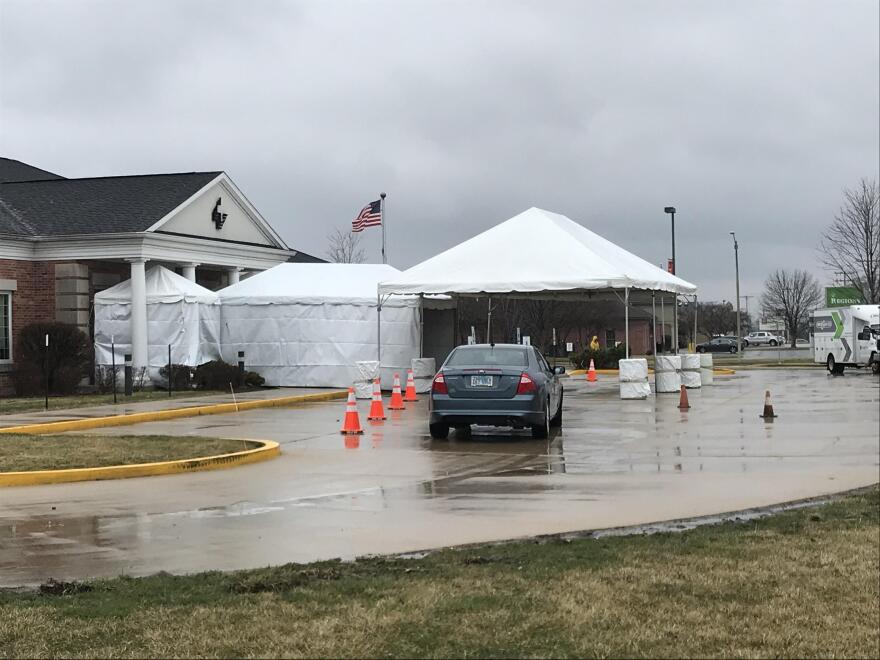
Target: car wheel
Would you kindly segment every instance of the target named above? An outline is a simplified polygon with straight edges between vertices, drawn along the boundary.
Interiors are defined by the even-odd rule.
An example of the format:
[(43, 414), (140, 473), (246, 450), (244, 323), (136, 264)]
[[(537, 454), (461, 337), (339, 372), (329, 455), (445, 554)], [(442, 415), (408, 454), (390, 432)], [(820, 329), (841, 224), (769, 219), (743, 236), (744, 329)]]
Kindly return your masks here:
[(736, 353), (737, 351), (736, 347), (735, 346), (731, 346), (728, 351), (732, 354)]
[(778, 342), (775, 340), (770, 340), (769, 345), (772, 346), (777, 346)]
[(562, 427), (562, 420), (563, 398), (564, 394), (560, 392), (560, 397), (558, 409), (555, 415), (551, 420), (550, 425), (553, 427)]
[(435, 439), (447, 439), (449, 432), (449, 428), (450, 428), (448, 424), (441, 424), (429, 424), (429, 428), (431, 437)]
[(532, 437), (538, 439), (548, 438), (550, 429), (549, 399), (548, 399), (544, 407), (543, 423), (532, 426)]
[(697, 352), (699, 353), (703, 353), (707, 350), (703, 347), (699, 347), (698, 345), (697, 350)]

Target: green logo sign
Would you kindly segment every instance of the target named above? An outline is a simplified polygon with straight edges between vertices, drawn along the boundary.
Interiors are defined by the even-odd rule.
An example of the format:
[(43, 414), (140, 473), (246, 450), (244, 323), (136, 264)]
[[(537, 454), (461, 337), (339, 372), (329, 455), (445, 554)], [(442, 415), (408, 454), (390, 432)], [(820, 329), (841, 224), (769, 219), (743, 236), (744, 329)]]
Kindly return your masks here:
[(826, 287), (825, 291), (826, 297), (826, 307), (839, 307), (860, 304), (864, 303), (863, 297), (857, 288), (850, 286), (839, 286), (837, 287)]

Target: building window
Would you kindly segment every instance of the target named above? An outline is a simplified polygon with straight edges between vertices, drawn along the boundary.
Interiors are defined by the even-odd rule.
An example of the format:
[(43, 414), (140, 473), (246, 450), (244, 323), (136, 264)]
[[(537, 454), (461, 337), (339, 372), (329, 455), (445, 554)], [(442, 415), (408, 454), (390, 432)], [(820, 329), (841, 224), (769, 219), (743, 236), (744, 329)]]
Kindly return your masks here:
[(11, 361), (12, 356), (11, 351), (11, 333), (12, 329), (11, 325), (12, 297), (11, 292), (0, 292), (0, 361)]

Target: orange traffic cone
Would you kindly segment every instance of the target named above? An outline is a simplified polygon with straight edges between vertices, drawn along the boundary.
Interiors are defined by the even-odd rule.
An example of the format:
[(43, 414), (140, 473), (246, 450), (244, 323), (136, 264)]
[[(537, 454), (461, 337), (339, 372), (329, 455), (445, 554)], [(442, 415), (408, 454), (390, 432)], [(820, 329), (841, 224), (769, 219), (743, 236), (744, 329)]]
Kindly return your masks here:
[(594, 362), (595, 361), (591, 358), (587, 375), (587, 382), (596, 382), (597, 378)]
[(415, 388), (413, 372), (410, 368), (407, 373), (406, 392), (403, 400), (406, 402), (414, 402), (418, 401)]
[(690, 408), (686, 387), (682, 384), (680, 392), (680, 402), (678, 406), (680, 410), (686, 410)]
[(766, 389), (765, 396), (763, 412), (759, 417), (766, 419), (772, 419), (777, 417), (774, 412), (770, 396), (770, 391)]
[(370, 421), (378, 421), (385, 420), (386, 418), (383, 404), (379, 378), (374, 379), (371, 405), (367, 419)]
[(348, 391), (348, 398), (341, 434), (346, 435), (356, 435), (363, 434), (359, 419), (354, 389), (350, 387)]
[(393, 388), (390, 403), (388, 407), (391, 410), (401, 410), (405, 409), (404, 401), (401, 392), (399, 374), (394, 374)]

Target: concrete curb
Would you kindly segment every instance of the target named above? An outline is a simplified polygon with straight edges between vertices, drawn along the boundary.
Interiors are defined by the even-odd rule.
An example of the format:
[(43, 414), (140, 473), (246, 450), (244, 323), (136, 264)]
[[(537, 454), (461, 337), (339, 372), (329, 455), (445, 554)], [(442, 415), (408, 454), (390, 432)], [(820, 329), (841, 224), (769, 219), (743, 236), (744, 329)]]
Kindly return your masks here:
[(220, 455), (160, 462), (72, 469), (14, 472), (0, 472), (0, 487), (38, 485), (154, 476), (221, 469), (268, 460), (280, 456), (280, 445), (275, 441), (247, 440), (245, 442), (256, 442), (262, 445), (257, 448)]
[(0, 434), (47, 434), (137, 424), (147, 422), (184, 418), (205, 415), (222, 414), (263, 408), (276, 407), (305, 403), (326, 401), (346, 398), (347, 391), (338, 391), (289, 396), (253, 401), (245, 401), (237, 404), (229, 403), (198, 406), (101, 417), (0, 428)]

